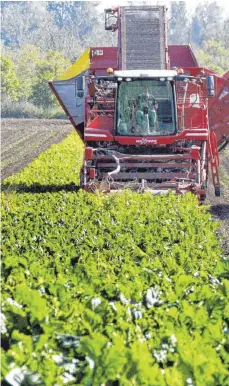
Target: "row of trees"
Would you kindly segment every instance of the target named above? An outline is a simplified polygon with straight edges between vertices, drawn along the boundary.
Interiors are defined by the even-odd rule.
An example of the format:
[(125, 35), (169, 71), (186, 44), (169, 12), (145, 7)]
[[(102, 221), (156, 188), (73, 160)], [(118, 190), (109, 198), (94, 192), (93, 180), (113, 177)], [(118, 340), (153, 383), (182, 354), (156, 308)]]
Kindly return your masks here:
[[(49, 79), (55, 78), (80, 56), (84, 49), (89, 46), (104, 45), (116, 45), (117, 35), (104, 31), (104, 17), (98, 2), (78, 1), (55, 2), (1, 1), (1, 7), (2, 11), (1, 16), (2, 65), (1, 72), (3, 101), (6, 97), (9, 101), (28, 101), (34, 105), (43, 107), (52, 106), (56, 103), (47, 85)], [(221, 73), (226, 72), (229, 61), (229, 14), (226, 18), (223, 11), (216, 2), (206, 3), (201, 3), (197, 6), (193, 17), (189, 15), (184, 1), (172, 1), (169, 13), (169, 44), (192, 44), (200, 63)]]
[(14, 101), (27, 100), (38, 106), (48, 106), (53, 104), (55, 100), (50, 93), (47, 86), (50, 79), (54, 79), (72, 63), (57, 51), (50, 51), (43, 52), (39, 47), (31, 45), (25, 45), (19, 50), (17, 50), (16, 56), (13, 51), (9, 51), (7, 56), (2, 56), (1, 78), (2, 84), (2, 90), (3, 98), (5, 94)]
[(15, 107), (15, 102), (20, 102), (20, 109), (26, 108), (34, 112), (33, 106), (44, 109), (56, 108), (57, 104), (56, 100), (48, 86), (48, 80), (54, 79), (79, 57), (86, 46), (101, 44), (109, 45), (108, 38), (104, 30), (102, 16), (97, 10), (97, 3), (79, 1), (65, 2), (57, 2), (1, 1), (1, 40), (2, 48), (1, 71), (2, 93), (2, 112), (8, 114), (8, 110)]
[(110, 39), (104, 29), (104, 17), (98, 10), (98, 2), (78, 1), (65, 1), (61, 2), (55, 1), (15, 1), (1, 1), (2, 15), (1, 38), (5, 47), (16, 51), (29, 44), (39, 47), (43, 51), (51, 50), (60, 52), (67, 58), (71, 60), (78, 57), (85, 47), (92, 45), (98, 45), (102, 43), (106, 45), (110, 44)]
[(192, 17), (189, 15), (184, 1), (171, 1), (171, 16), (169, 26), (169, 44), (191, 44), (194, 50), (198, 60), (201, 66), (205, 66), (221, 74), (228, 70), (229, 56), (229, 12), (227, 16), (224, 9), (215, 1), (213, 2), (203, 2), (198, 4)]
[(221, 43), (225, 47), (229, 47), (229, 13), (225, 16), (225, 11), (216, 1), (212, 2), (201, 2), (196, 8), (192, 18), (188, 13), (185, 1), (171, 1), (171, 13), (169, 35), (169, 39), (172, 44), (185, 44), (190, 43), (203, 48), (208, 41), (213, 39)]

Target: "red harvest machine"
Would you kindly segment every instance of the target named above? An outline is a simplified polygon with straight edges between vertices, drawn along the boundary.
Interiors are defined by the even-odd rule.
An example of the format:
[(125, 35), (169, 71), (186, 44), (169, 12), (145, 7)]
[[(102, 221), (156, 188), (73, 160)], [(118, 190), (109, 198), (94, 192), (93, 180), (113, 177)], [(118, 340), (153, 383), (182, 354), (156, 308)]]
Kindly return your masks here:
[(140, 191), (150, 190), (155, 194), (172, 190), (177, 193), (194, 192), (201, 201), (206, 197), (206, 193), (209, 170), (211, 170), (216, 197), (220, 195), (218, 147), (223, 147), (229, 139), (229, 71), (223, 76), (218, 76), (214, 72), (199, 66), (190, 46), (167, 45), (166, 11), (163, 6), (126, 6), (105, 10), (105, 29), (113, 31), (118, 30), (118, 47), (90, 47), (59, 79), (49, 82), (51, 87), (67, 115), (85, 143), (85, 158), (81, 175), (81, 186), (88, 191), (99, 189), (106, 191), (116, 191), (125, 187)]

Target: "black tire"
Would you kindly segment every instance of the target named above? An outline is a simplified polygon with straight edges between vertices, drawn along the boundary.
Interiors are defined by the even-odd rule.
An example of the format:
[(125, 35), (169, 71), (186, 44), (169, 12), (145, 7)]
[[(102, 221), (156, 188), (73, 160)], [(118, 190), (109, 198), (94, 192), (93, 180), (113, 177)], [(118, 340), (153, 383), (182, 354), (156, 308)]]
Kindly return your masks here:
[(216, 197), (220, 197), (221, 193), (220, 190), (220, 186), (215, 186), (215, 195)]

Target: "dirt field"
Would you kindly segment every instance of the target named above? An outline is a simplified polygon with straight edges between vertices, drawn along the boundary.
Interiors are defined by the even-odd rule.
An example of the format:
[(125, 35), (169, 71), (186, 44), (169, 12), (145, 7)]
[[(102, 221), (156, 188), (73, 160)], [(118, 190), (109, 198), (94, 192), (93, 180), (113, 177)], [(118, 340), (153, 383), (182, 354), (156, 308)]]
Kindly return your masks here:
[(21, 170), (42, 152), (50, 147), (54, 143), (58, 143), (72, 130), (72, 126), (68, 120), (60, 120), (52, 119), (54, 120), (38, 119), (1, 119), (1, 180)]

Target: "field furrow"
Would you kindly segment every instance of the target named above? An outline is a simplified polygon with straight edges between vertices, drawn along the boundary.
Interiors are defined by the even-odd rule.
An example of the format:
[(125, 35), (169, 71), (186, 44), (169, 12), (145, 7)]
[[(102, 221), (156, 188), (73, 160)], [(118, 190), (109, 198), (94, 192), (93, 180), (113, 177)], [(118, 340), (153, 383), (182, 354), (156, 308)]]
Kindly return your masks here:
[(22, 169), (42, 152), (50, 147), (54, 143), (60, 142), (72, 129), (72, 127), (69, 121), (61, 120), (33, 119), (1, 119), (1, 155), (2, 167), (1, 176), (2, 180), (14, 173), (16, 173)]

